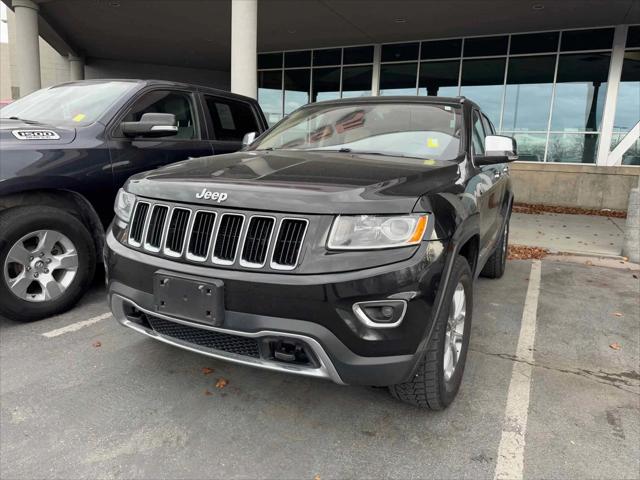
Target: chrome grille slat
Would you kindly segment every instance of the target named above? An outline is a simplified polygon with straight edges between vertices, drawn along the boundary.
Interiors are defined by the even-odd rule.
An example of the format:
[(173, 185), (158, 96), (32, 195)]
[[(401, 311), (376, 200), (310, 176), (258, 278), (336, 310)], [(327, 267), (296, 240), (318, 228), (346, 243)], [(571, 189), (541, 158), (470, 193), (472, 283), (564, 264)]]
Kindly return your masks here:
[(213, 235), (216, 217), (216, 213), (214, 212), (200, 210), (196, 212), (195, 217), (189, 235), (189, 244), (187, 250), (187, 258), (193, 260), (203, 261), (207, 258), (210, 245)]
[(164, 253), (170, 256), (178, 257), (182, 255), (187, 234), (187, 228), (191, 214), (191, 210), (179, 207), (175, 207), (173, 210), (167, 231), (165, 242)]
[(156, 204), (154, 205), (150, 216), (144, 243), (144, 248), (147, 250), (156, 252), (160, 250), (161, 243), (163, 235), (166, 218), (169, 210), (168, 206)]
[(250, 219), (244, 241), (240, 262), (242, 266), (257, 268), (264, 266), (275, 222), (275, 218), (271, 217), (255, 215)]
[(245, 215), (225, 213), (221, 218), (213, 250), (213, 262), (221, 264), (229, 265), (234, 263), (240, 241)]
[(131, 245), (140, 246), (142, 242), (146, 219), (150, 204), (146, 202), (138, 202), (134, 213), (129, 233), (129, 237), (128, 240)]
[(170, 203), (142, 200), (137, 201), (132, 217), (127, 240), (129, 245), (154, 254), (183, 259), (187, 261), (249, 269), (262, 268), (283, 271), (296, 269), (300, 260), (302, 249), (309, 224), (308, 218), (288, 217), (278, 214), (242, 213), (232, 210), (216, 208), (200, 208)]
[(272, 256), (271, 264), (271, 268), (282, 270), (287, 270), (294, 269), (297, 265), (306, 233), (308, 222), (306, 219), (294, 218), (282, 218), (279, 230), (277, 234)]

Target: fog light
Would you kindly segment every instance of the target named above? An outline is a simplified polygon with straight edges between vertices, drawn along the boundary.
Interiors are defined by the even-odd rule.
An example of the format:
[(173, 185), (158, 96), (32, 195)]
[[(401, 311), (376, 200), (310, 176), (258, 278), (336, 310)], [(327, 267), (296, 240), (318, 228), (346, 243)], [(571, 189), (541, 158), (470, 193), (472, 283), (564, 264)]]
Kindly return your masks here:
[(359, 302), (353, 305), (353, 311), (357, 318), (367, 326), (373, 328), (390, 328), (398, 326), (403, 320), (407, 307), (407, 302), (404, 300), (381, 300), (379, 301)]

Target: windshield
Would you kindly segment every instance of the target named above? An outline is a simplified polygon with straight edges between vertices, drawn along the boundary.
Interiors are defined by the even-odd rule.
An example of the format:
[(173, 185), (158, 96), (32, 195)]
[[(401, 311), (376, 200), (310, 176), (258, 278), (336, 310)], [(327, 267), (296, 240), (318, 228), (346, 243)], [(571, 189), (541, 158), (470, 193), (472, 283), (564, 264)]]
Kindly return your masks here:
[(367, 153), (440, 160), (453, 160), (460, 154), (461, 112), (459, 107), (447, 105), (411, 103), (352, 103), (342, 105), (334, 104), (311, 106), (297, 110), (251, 146), (251, 150), (285, 149), (304, 150), (329, 150), (358, 153)]
[(84, 126), (94, 122), (120, 97), (126, 92), (134, 88), (136, 84), (132, 82), (113, 81), (101, 83), (86, 83), (70, 84), (39, 90), (16, 101), (6, 106), (0, 110), (0, 118), (10, 118), (14, 117), (22, 120), (55, 125)]

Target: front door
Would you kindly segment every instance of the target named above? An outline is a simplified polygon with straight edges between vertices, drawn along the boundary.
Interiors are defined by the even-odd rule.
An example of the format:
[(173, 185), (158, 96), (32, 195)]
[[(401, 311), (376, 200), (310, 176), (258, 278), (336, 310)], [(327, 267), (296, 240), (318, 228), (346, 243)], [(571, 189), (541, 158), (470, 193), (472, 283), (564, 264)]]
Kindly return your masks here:
[[(111, 130), (109, 143), (114, 181), (114, 189), (118, 188), (133, 174), (191, 158), (212, 155), (211, 145), (202, 133), (204, 127), (198, 116), (197, 99), (196, 95), (188, 91), (163, 89), (147, 91), (134, 102), (118, 120)], [(158, 138), (127, 138), (122, 134), (120, 123), (124, 121), (139, 121), (143, 114), (150, 113), (170, 113), (176, 116), (178, 131), (177, 135)]]

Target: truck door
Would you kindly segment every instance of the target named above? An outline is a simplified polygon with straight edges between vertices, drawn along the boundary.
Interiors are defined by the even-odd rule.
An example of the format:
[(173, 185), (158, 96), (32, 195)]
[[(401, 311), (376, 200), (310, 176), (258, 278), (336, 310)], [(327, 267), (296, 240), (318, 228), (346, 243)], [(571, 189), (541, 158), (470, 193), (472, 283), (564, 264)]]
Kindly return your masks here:
[[(137, 98), (115, 121), (109, 131), (109, 143), (114, 181), (114, 189), (118, 188), (133, 174), (190, 158), (212, 155), (212, 148), (204, 133), (205, 128), (198, 114), (199, 110), (196, 93), (185, 90), (165, 89), (147, 91)], [(139, 121), (143, 114), (150, 113), (170, 113), (175, 115), (178, 125), (178, 135), (157, 138), (126, 138), (121, 130), (120, 125), (122, 121)]]

